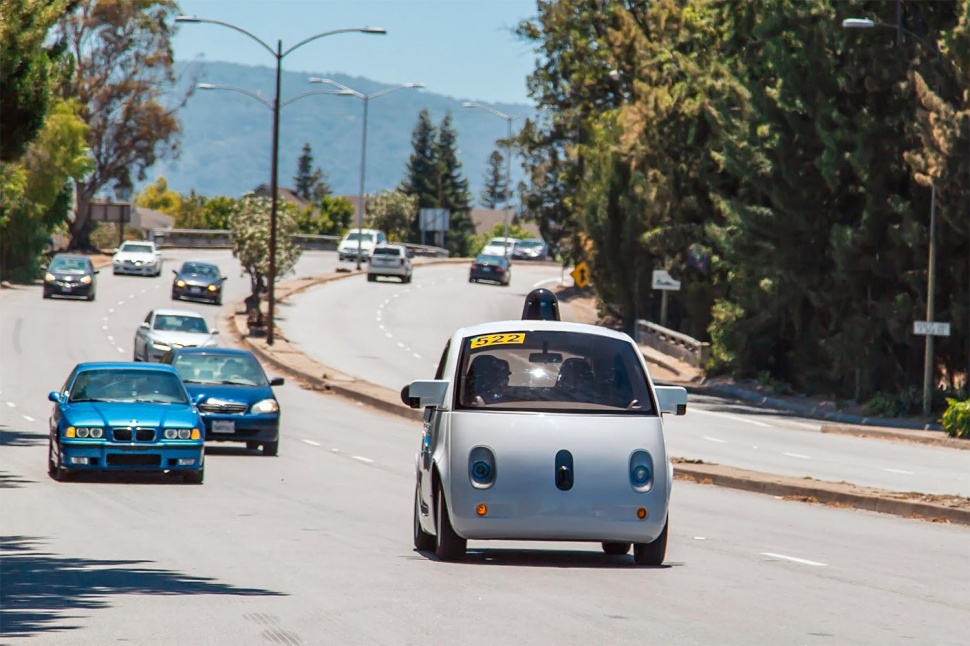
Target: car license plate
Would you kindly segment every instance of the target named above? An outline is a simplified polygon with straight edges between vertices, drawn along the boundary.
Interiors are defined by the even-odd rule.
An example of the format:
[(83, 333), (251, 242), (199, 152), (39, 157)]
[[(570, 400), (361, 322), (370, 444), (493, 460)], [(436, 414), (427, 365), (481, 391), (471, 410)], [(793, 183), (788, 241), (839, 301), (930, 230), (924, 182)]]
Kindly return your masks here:
[(199, 293), (201, 290), (201, 288), (197, 287), (191, 287), (190, 290), (193, 293)]
[(234, 433), (235, 429), (234, 421), (230, 420), (213, 420), (211, 429), (213, 433)]

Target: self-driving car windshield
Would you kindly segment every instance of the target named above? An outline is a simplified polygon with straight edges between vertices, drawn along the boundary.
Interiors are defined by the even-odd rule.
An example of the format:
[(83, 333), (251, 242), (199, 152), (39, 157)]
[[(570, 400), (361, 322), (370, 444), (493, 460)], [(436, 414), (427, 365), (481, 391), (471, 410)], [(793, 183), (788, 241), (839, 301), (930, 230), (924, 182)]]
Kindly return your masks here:
[(173, 366), (185, 383), (204, 384), (221, 384), (263, 386), (268, 384), (263, 372), (257, 361), (252, 356), (244, 355), (235, 356), (217, 355), (192, 354), (175, 356)]
[(144, 402), (178, 404), (188, 404), (188, 396), (177, 375), (170, 372), (141, 370), (111, 369), (94, 369), (78, 372), (70, 389), (69, 402)]
[(481, 335), (464, 339), (457, 380), (457, 409), (499, 409), (541, 412), (603, 412), (644, 415), (656, 415), (647, 380), (635, 350), (630, 344), (617, 339), (593, 334), (559, 331), (532, 331)]

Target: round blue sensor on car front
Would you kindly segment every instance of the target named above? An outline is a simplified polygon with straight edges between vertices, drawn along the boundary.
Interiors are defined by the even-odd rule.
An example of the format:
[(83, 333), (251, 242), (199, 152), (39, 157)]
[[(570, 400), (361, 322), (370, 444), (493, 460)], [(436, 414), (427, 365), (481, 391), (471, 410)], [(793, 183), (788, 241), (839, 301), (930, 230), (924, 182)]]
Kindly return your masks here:
[(472, 469), (473, 477), (477, 480), (484, 481), (488, 479), (491, 473), (491, 468), (489, 464), (480, 460), (474, 463)]

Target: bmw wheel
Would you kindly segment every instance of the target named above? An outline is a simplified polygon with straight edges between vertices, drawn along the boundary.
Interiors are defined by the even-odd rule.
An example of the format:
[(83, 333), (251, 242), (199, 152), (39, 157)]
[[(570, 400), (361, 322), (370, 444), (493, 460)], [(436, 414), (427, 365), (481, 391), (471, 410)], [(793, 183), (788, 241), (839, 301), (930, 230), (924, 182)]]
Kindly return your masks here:
[[(52, 439), (49, 439), (48, 460), (48, 473), (53, 480), (60, 482), (65, 482), (69, 476), (69, 470), (60, 464), (60, 453), (59, 449), (55, 452), (55, 446)], [(55, 454), (57, 457), (55, 462)]]
[(443, 489), (439, 483), (437, 490), (437, 494), (435, 498), (436, 522), (435, 551), (438, 558), (443, 561), (455, 561), (464, 557), (467, 547), (467, 541), (459, 536), (454, 530), (450, 521)]

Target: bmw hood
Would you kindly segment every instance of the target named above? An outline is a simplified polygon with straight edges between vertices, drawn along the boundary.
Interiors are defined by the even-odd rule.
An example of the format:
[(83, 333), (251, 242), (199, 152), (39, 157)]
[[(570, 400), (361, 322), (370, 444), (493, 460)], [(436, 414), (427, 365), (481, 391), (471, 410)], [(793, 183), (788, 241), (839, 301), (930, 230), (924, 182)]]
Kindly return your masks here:
[(192, 346), (215, 345), (215, 340), (211, 334), (194, 333), (173, 331), (154, 331), (151, 336), (154, 343), (159, 343), (171, 346), (177, 345), (183, 347)]
[(260, 386), (231, 385), (217, 384), (204, 384), (186, 383), (185, 386), (193, 400), (200, 395), (205, 395), (204, 401), (234, 403), (244, 403), (248, 406), (265, 399), (274, 398), (274, 394), (268, 385)]
[(77, 402), (69, 405), (65, 415), (69, 424), (75, 426), (88, 426), (121, 427), (138, 426), (159, 428), (167, 426), (188, 428), (197, 426), (199, 421), (198, 412), (189, 404), (169, 404), (165, 405), (121, 402)]

